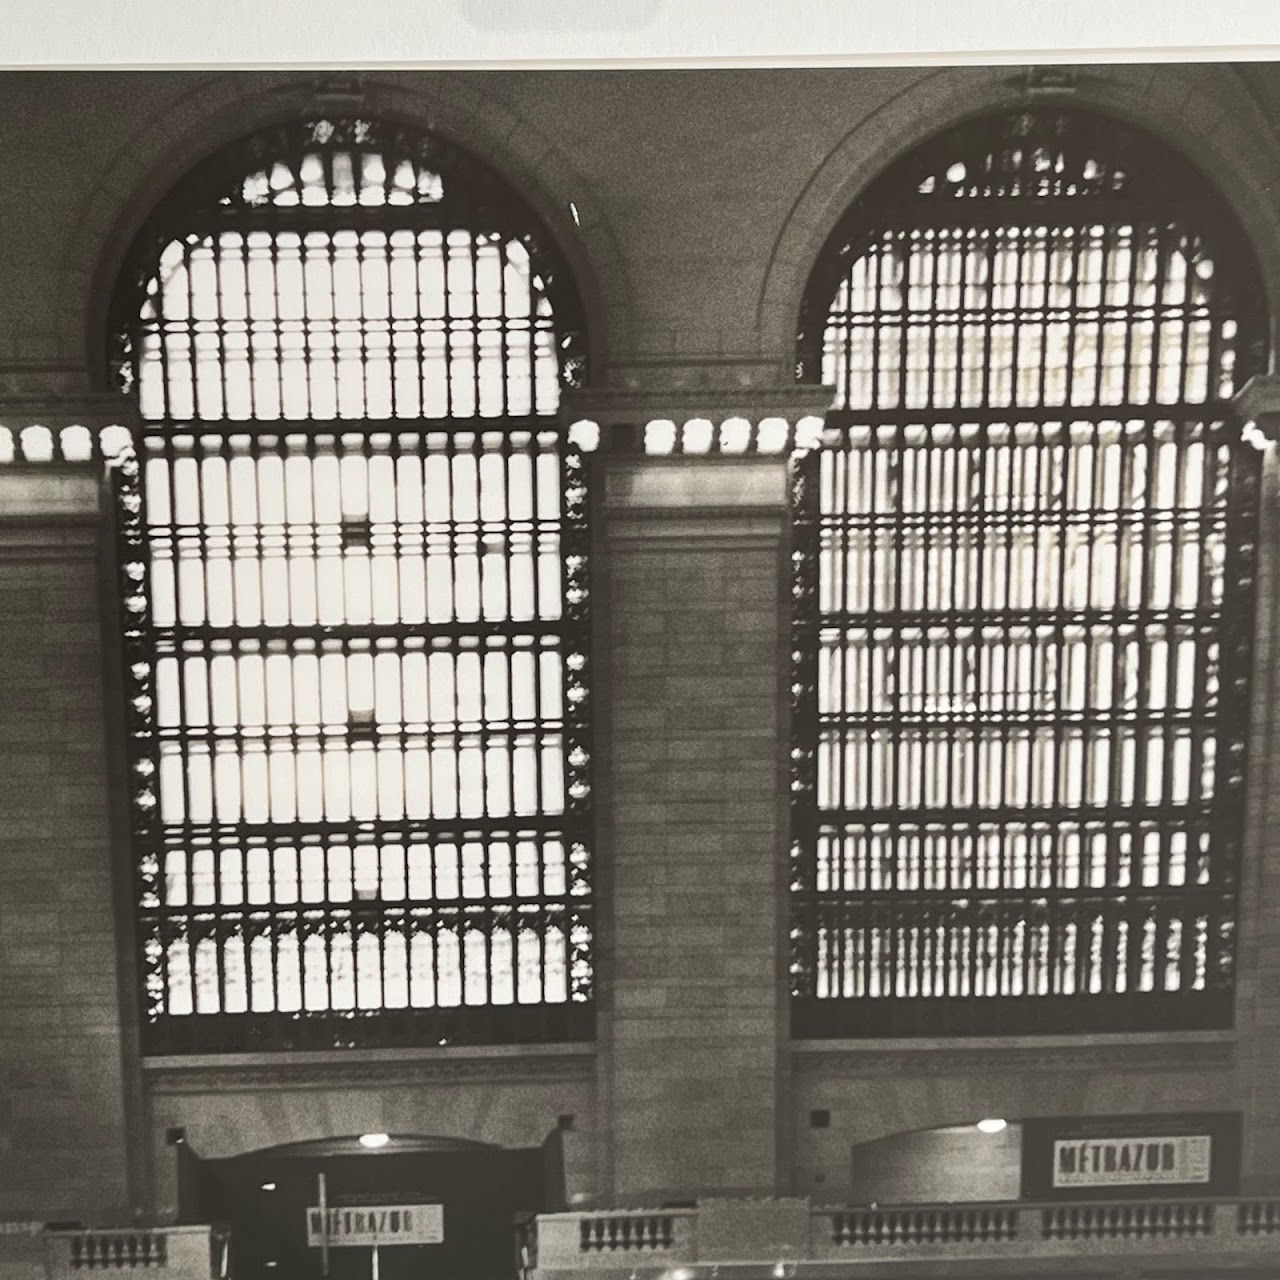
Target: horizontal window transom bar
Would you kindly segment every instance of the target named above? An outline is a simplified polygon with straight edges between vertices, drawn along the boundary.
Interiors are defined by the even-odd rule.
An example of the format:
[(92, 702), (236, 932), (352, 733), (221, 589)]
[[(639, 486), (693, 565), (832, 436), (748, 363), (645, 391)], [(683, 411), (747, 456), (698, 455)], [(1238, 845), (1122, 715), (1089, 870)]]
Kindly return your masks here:
[(303, 1008), (285, 1011), (171, 1014), (158, 1015), (143, 1028), (143, 1051), (154, 1054), (197, 1054), (433, 1046), (589, 1042), (595, 1035), (595, 1008), (590, 998), (571, 1001), (496, 1005), (410, 1006), (369, 1010), (355, 1007), (338, 1010)]
[(982, 997), (926, 996), (882, 998), (796, 996), (791, 1003), (791, 1035), (800, 1039), (964, 1036), (1122, 1034), (1165, 1031), (1172, 1027), (1188, 1030), (1215, 1030), (1231, 1028), (1235, 1003), (1229, 987), (1215, 990), (1110, 994), (1039, 994)]

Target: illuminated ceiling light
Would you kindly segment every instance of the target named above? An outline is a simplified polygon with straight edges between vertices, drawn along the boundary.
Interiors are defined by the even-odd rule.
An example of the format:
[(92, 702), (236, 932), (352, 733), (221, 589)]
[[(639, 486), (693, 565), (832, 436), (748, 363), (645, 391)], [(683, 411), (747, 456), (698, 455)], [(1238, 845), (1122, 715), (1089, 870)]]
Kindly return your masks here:
[(277, 1184), (273, 1181), (269, 1182), (264, 1182), (261, 1186), (261, 1190), (265, 1192), (271, 1192), (277, 1190)]
[(362, 1134), (359, 1138), (359, 1142), (361, 1146), (367, 1149), (378, 1149), (384, 1147), (390, 1142), (389, 1134), (378, 1132)]
[(994, 1134), (999, 1133), (1006, 1129), (1007, 1125), (1007, 1120), (1000, 1118), (985, 1118), (977, 1122), (977, 1126), (978, 1130), (986, 1134)]

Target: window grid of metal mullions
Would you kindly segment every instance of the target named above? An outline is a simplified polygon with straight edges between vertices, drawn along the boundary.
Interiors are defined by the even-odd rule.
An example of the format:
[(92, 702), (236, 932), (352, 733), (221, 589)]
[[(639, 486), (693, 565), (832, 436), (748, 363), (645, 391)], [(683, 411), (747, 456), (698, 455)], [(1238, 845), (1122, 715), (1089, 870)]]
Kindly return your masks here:
[[(146, 711), (149, 777), (157, 778), (158, 820), (143, 847), (142, 927), (155, 1034), (168, 1052), (256, 1045), (512, 1038), (577, 1038), (590, 1033), (590, 907), (585, 650), (570, 639), (584, 625), (586, 529), (581, 457), (555, 431), (507, 433), (483, 457), (550, 461), (542, 477), (565, 512), (525, 524), (556, 576), (548, 585), (564, 612), (530, 598), (530, 618), (459, 619), (457, 583), (451, 580), (443, 617), (426, 617), (424, 543), (456, 568), (461, 544), (489, 539), (501, 606), (514, 597), (509, 543), (519, 522), (424, 522), (408, 525), (370, 519), (306, 525), (146, 523), (146, 549), (149, 615), (147, 693), (135, 693), (135, 710)], [(387, 618), (282, 625), (259, 621), (271, 597), (261, 578), (272, 561), (293, 579), (335, 564), (366, 587), (379, 560), (396, 568), (383, 582)], [(383, 450), (348, 440), (349, 459), (398, 461), (430, 456), (449, 462), (482, 457), (478, 434), (401, 433)], [(249, 461), (260, 493), (263, 458), (287, 454), (289, 438), (205, 434), (200, 462)], [(172, 470), (195, 438), (143, 440), (149, 497), (164, 490), (156, 469)], [(295, 440), (295, 458), (324, 459), (333, 441), (311, 435)], [(212, 618), (233, 593), (247, 623)], [(188, 593), (172, 587), (175, 566), (196, 570)], [(417, 614), (395, 592), (417, 578)], [(478, 557), (474, 606), (484, 605), (484, 557)], [(210, 577), (221, 566), (230, 579), (211, 591)], [(538, 596), (540, 575), (528, 573), (528, 597)], [(355, 601), (347, 600), (336, 615), (351, 620)]]
[[(1259, 458), (1222, 403), (1256, 366), (1261, 319), (1247, 297), (1249, 270), (1210, 207), (1205, 235), (1191, 232), (1195, 201), (1164, 207), (1142, 199), (1143, 154), (1120, 130), (1120, 161), (1092, 160), (1111, 144), (1094, 123), (1053, 112), (988, 121), (941, 138), (871, 192), (817, 267), (802, 326), (802, 366), (836, 383), (843, 407), (828, 415), (828, 445), (798, 458), (793, 473), (795, 596), (793, 631), (792, 1032), (799, 1036), (913, 1035), (1227, 1026), (1232, 1018), (1235, 911), (1248, 717)], [(814, 318), (825, 308), (821, 350)]]
[[(577, 336), (561, 341), (539, 296), (565, 296), (567, 274), (536, 243), (515, 199), (496, 201), (484, 173), (438, 144), (364, 122), (319, 122), (267, 140), (293, 154), (283, 169), (260, 139), (241, 144), (192, 181), (143, 237), (116, 311), (142, 308), (119, 338), (117, 372), (139, 391), (143, 416), (133, 455), (114, 471), (124, 605), (144, 1050), (182, 1052), (580, 1039), (593, 1035), (590, 825), (588, 505), (584, 459), (554, 418), (556, 382), (577, 376)], [(311, 323), (309, 286), (282, 302), (277, 246), (303, 222), (331, 246), (356, 223), (442, 226), (471, 263), (441, 282), (441, 296), (416, 291), (410, 310), (440, 312), (441, 359), (423, 364), (422, 321), (402, 315), (408, 358), (374, 385), (370, 334), (385, 346), (393, 304), (370, 300), (369, 273), (340, 285), (334, 255), (321, 246), (330, 315), (348, 310), (342, 345)], [(406, 239), (413, 288), (438, 268), (441, 240)], [(478, 284), (481, 253), (501, 267), (517, 234), (523, 298), (514, 303), (511, 272)], [(486, 363), (474, 357), (479, 312), (489, 310), (488, 332), (508, 332)], [(279, 360), (280, 314), (298, 311), (296, 359)], [(247, 270), (222, 269), (251, 252), (263, 269), (251, 297)], [(408, 208), (337, 208), (345, 200), (394, 198)], [(313, 207), (267, 206), (307, 184)], [(357, 245), (361, 259), (395, 250), (387, 238)], [(504, 226), (494, 243), (473, 234), (467, 221)], [(226, 357), (230, 332), (239, 333), (243, 369)], [(190, 268), (196, 253), (208, 256), (203, 282)]]

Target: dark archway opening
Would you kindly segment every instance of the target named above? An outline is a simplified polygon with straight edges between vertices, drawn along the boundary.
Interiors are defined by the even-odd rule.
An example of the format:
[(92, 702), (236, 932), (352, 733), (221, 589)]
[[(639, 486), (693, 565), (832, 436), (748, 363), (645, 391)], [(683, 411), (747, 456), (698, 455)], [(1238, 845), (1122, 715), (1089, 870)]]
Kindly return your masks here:
[[(181, 1150), (179, 1185), (180, 1216), (184, 1221), (221, 1223), (230, 1229), (230, 1274), (237, 1280), (369, 1280), (373, 1274), (372, 1247), (366, 1243), (332, 1243), (327, 1252), (316, 1243), (314, 1214), (323, 1200), (331, 1211), (423, 1205), (420, 1219), (438, 1219), (442, 1226), (440, 1243), (383, 1243), (378, 1248), (377, 1280), (502, 1280), (515, 1274), (515, 1228), (518, 1217), (563, 1208), (563, 1183), (558, 1131), (540, 1147), (509, 1149), (459, 1140), (393, 1137), (382, 1150), (366, 1151), (355, 1137), (294, 1144), (218, 1159), (203, 1159), (186, 1144)], [(364, 1223), (346, 1222), (361, 1242), (366, 1238)]]

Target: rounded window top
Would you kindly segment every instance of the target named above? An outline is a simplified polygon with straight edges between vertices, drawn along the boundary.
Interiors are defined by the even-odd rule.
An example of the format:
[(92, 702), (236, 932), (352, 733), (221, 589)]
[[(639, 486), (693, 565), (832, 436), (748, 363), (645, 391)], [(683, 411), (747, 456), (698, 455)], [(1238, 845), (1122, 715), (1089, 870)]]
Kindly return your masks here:
[(460, 223), (481, 217), (516, 233), (542, 229), (525, 202), (491, 169), (462, 148), (431, 133), (398, 123), (372, 118), (326, 117), (282, 123), (231, 143), (205, 159), (184, 176), (157, 210), (160, 220), (222, 211), (230, 216), (238, 209), (344, 208), (404, 207), (443, 204), (447, 197)]
[(1265, 364), (1266, 305), (1254, 256), (1230, 207), (1188, 160), (1144, 130), (1085, 110), (1054, 105), (977, 116), (939, 132), (886, 168), (839, 220), (814, 266), (803, 298), (798, 328), (797, 375), (801, 382), (834, 382), (841, 408), (940, 408), (1166, 403), (1224, 399)]
[(1048, 108), (1008, 110), (967, 119), (935, 134), (885, 170), (854, 207), (871, 206), (888, 198), (910, 201), (913, 196), (943, 200), (1069, 200), (1099, 202), (1098, 212), (1105, 217), (1105, 201), (1130, 200), (1147, 206), (1160, 197), (1172, 197), (1179, 209), (1193, 208), (1221, 203), (1203, 176), (1173, 148), (1142, 129), (1092, 111), (1054, 105)]
[[(196, 385), (212, 364), (261, 366), (332, 359), (376, 368), (383, 359), (406, 377), (409, 362), (445, 370), (457, 358), (487, 365), (478, 378), (502, 387), (487, 398), (478, 390), (461, 416), (519, 412), (509, 395), (511, 379), (539, 380), (540, 391), (514, 397), (524, 411), (546, 412), (557, 386), (579, 386), (586, 380), (587, 350), (583, 306), (567, 262), (537, 212), (500, 175), (468, 151), (432, 133), (396, 121), (328, 116), (280, 123), (225, 146), (193, 167), (155, 208), (136, 236), (112, 299), (110, 375), (121, 390), (145, 389), (148, 366), (153, 383), (174, 383), (177, 365), (189, 361)], [(207, 417), (196, 387), (161, 387), (152, 402), (177, 402), (155, 417)], [(447, 411), (429, 411), (424, 391), (409, 412), (385, 406), (386, 416), (460, 416), (447, 388), (440, 392)], [(260, 418), (302, 416), (285, 406), (236, 413), (222, 395), (213, 416)], [(289, 349), (297, 325), (306, 336)]]

